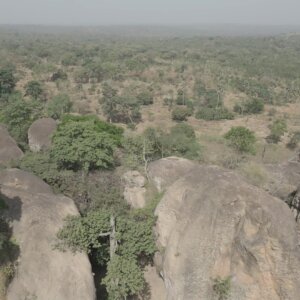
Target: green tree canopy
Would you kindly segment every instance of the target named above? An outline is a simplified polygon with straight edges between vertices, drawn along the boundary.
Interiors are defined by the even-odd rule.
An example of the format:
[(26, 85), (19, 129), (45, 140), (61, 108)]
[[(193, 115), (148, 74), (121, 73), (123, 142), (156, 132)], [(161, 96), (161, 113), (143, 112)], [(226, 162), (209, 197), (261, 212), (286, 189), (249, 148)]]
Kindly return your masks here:
[(112, 260), (108, 263), (107, 270), (107, 276), (101, 281), (105, 285), (109, 295), (109, 299), (112, 300), (127, 299), (128, 296), (135, 295), (139, 293), (144, 289), (145, 285), (145, 280), (141, 268), (138, 266), (137, 261), (132, 258), (125, 257), (123, 256), (115, 255)]
[(57, 248), (64, 249), (68, 248), (74, 251), (81, 251), (89, 253), (94, 249), (101, 247), (101, 241), (99, 238), (99, 234), (101, 233), (110, 231), (110, 214), (106, 211), (97, 210), (97, 211), (88, 213), (88, 214), (82, 217), (75, 216), (71, 216), (67, 218), (64, 227), (59, 231), (57, 235), (60, 241)]
[(47, 104), (46, 108), (47, 114), (48, 116), (53, 118), (56, 119), (60, 119), (63, 114), (68, 113), (69, 113), (72, 107), (72, 103), (70, 100), (69, 96), (66, 94), (59, 94), (51, 99)]
[(100, 101), (101, 106), (104, 113), (107, 117), (110, 122), (112, 122), (117, 105), (117, 101), (116, 100), (117, 90), (115, 89), (107, 83), (104, 83), (103, 85), (103, 89), (102, 91), (103, 97)]
[(137, 167), (139, 165), (144, 164), (145, 160), (149, 162), (160, 158), (174, 155), (191, 159), (199, 159), (201, 155), (201, 149), (199, 144), (196, 140), (195, 132), (192, 127), (184, 123), (180, 123), (171, 128), (171, 131), (166, 133), (154, 128), (147, 128), (142, 135), (126, 137), (123, 141), (123, 145), (125, 152), (124, 163), (133, 168)]
[(145, 208), (134, 211), (124, 212), (115, 216), (115, 225), (117, 246), (111, 256), (110, 240), (109, 236), (112, 232), (111, 222), (112, 212), (104, 209), (99, 209), (81, 216), (74, 216), (67, 218), (64, 227), (57, 233), (58, 241), (57, 248), (63, 250), (67, 248), (77, 251), (83, 251), (89, 253), (96, 258), (97, 262), (101, 265), (107, 264), (107, 272), (106, 276), (102, 282), (106, 285), (107, 290), (109, 294), (109, 299), (118, 299), (137, 294), (143, 290), (144, 286), (144, 279), (140, 259), (143, 258), (143, 260), (152, 258), (156, 250), (155, 240), (153, 231), (153, 227), (155, 223), (154, 209), (160, 197), (156, 197)]
[(42, 96), (44, 92), (42, 84), (38, 81), (34, 81), (36, 80), (32, 81), (29, 81), (26, 85), (25, 87), (26, 95), (32, 97), (34, 100), (41, 99)]
[(34, 119), (33, 113), (34, 111), (34, 107), (33, 103), (24, 101), (20, 94), (12, 94), (9, 98), (7, 103), (3, 108), (1, 112), (0, 118), (3, 123), (7, 124), (9, 131), (14, 138), (20, 143), (27, 142), (27, 132), (29, 127)]
[(88, 171), (92, 169), (113, 167), (114, 159), (113, 153), (121, 138), (121, 130), (112, 125), (97, 120), (93, 117), (89, 118), (68, 118), (70, 117), (64, 119), (53, 136), (53, 142), (50, 154), (52, 159), (57, 163), (58, 167), (63, 169), (80, 170)]
[(13, 70), (10, 68), (4, 68), (0, 69), (0, 96), (5, 94), (9, 94), (12, 93), (15, 87), (16, 83), (16, 78), (14, 77)]

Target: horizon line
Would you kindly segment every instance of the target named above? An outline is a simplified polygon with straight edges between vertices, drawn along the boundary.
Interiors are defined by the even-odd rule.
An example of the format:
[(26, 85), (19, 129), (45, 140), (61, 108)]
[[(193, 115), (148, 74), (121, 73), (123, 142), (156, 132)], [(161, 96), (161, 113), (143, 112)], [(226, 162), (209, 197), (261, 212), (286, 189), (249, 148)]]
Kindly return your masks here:
[(168, 27), (182, 27), (205, 26), (237, 26), (260, 27), (300, 27), (300, 23), (298, 24), (292, 24), (284, 23), (286, 24), (262, 23), (240, 23), (218, 22), (213, 23), (207, 22), (181, 23), (129, 23), (123, 22), (125, 23), (104, 23), (94, 24), (96, 23), (90, 24), (74, 24), (52, 23), (0, 23), (0, 26), (34, 26), (57, 27), (109, 27), (128, 26), (132, 26), (136, 27), (141, 26), (141, 27), (146, 26), (159, 27), (157, 26)]

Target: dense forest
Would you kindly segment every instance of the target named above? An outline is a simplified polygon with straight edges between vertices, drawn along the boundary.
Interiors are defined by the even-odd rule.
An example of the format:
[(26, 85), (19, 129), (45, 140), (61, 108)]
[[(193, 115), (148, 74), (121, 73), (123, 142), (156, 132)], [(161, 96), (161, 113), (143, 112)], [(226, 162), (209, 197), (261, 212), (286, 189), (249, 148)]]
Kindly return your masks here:
[[(148, 179), (148, 165), (158, 159), (171, 156), (178, 156), (206, 164), (214, 164), (237, 172), (252, 184), (263, 188), (268, 179), (263, 165), (282, 162), (297, 156), (300, 140), (300, 36), (296, 34), (284, 34), (276, 36), (233, 36), (229, 37), (185, 35), (180, 36), (156, 35), (124, 36), (94, 31), (52, 31), (42, 32), (1, 27), (0, 32), (0, 123), (4, 124), (25, 154), (21, 159), (11, 161), (11, 167), (31, 172), (41, 178), (56, 191), (73, 199), (81, 215), (67, 218), (64, 226), (57, 234), (56, 250), (63, 251), (70, 249), (87, 253), (93, 266), (98, 293), (110, 299), (126, 299), (130, 296), (148, 294), (143, 272), (144, 268), (153, 262), (153, 257), (157, 249), (153, 228), (155, 221), (154, 210), (162, 195), (150, 183), (146, 184), (146, 204), (144, 208), (134, 209), (124, 201), (122, 175), (127, 171), (137, 170)], [(36, 153), (31, 151), (28, 144), (28, 129), (34, 121), (45, 117), (54, 119), (58, 123), (49, 149)], [(8, 230), (3, 230), (2, 253), (11, 247)], [(2, 268), (11, 276), (8, 268), (12, 259), (2, 254)]]

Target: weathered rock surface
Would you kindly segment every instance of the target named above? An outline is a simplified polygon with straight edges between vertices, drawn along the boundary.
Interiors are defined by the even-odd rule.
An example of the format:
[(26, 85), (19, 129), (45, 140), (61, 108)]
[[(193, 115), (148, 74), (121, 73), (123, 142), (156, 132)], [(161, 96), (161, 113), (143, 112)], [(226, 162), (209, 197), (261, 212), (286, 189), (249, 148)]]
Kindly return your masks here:
[(48, 300), (80, 300), (84, 299), (91, 300), (95, 300), (95, 291), (91, 267), (87, 255), (80, 253), (62, 252), (52, 248), (55, 244), (57, 231), (62, 227), (64, 218), (69, 215), (76, 215), (78, 212), (73, 202), (70, 198), (53, 194), (50, 189), (44, 182), (33, 175), (16, 169), (0, 171), (0, 177), (1, 193), (4, 197), (9, 207), (8, 214), (14, 221), (12, 222), (13, 234), (20, 249), (17, 271), (16, 275), (8, 288), (7, 300), (25, 300), (29, 299)]
[(300, 183), (300, 162), (296, 161), (290, 161), (285, 163), (277, 164), (270, 164), (265, 166), (265, 168), (268, 173), (268, 177), (269, 179), (267, 185), (267, 189), (269, 192), (271, 194), (282, 199), (286, 199), (288, 195), (296, 190)]
[(126, 201), (131, 207), (136, 208), (142, 208), (146, 205), (146, 200), (145, 196), (146, 190), (145, 186), (146, 180), (144, 176), (142, 175), (137, 171), (128, 171), (122, 176), (122, 180), (124, 185), (124, 197)]
[(149, 165), (148, 172), (149, 178), (152, 180), (159, 192), (163, 191), (168, 186), (175, 181), (186, 174), (195, 167), (195, 164), (189, 160), (183, 158), (173, 157), (167, 157), (169, 158), (164, 158), (157, 161), (153, 162)]
[(0, 165), (2, 165), (7, 166), (11, 160), (16, 160), (22, 157), (23, 156), (23, 152), (22, 151), (18, 146), (14, 139), (10, 136), (7, 130), (4, 126), (0, 124)]
[[(300, 293), (300, 254), (296, 226), (292, 212), (284, 202), (255, 187), (248, 184), (235, 174), (213, 166), (202, 166), (198, 165), (168, 187), (164, 196), (156, 210), (156, 214), (158, 218), (156, 229), (158, 246), (163, 250), (161, 268), (167, 290), (167, 300), (185, 300), (214, 299), (212, 279), (219, 276), (222, 278), (231, 277), (231, 291), (230, 300), (255, 300), (259, 299), (270, 300), (298, 300)], [(156, 178), (162, 174), (177, 174), (176, 163), (173, 170), (160, 170), (157, 176), (153, 170), (152, 176)], [(156, 164), (163, 166), (160, 161)]]
[(16, 169), (6, 169), (5, 171), (1, 171), (0, 174), (0, 185), (2, 186), (9, 187), (23, 191), (29, 192), (32, 193), (48, 193), (52, 194), (52, 190), (50, 186), (36, 176), (28, 172), (22, 170)]
[(57, 124), (55, 120), (51, 118), (41, 118), (43, 119), (36, 120), (30, 127), (28, 131), (28, 139), (30, 150), (34, 152), (38, 152), (44, 150), (48, 150), (51, 145), (51, 137), (55, 130), (57, 126)]
[[(167, 296), (166, 291), (163, 280), (162, 279), (157, 273), (155, 266), (146, 266), (144, 274), (145, 280), (148, 285), (150, 291), (150, 295), (149, 300), (165, 300)], [(141, 298), (141, 300), (143, 300), (146, 298)]]

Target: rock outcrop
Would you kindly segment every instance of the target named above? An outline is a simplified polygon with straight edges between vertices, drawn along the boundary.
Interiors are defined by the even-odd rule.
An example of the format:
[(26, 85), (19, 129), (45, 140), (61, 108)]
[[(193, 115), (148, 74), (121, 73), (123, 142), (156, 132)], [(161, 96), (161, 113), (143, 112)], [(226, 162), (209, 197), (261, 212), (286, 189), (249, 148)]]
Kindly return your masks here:
[(28, 137), (29, 147), (31, 151), (36, 152), (49, 149), (51, 145), (51, 137), (55, 130), (57, 126), (57, 124), (55, 120), (51, 118), (43, 118), (35, 121), (30, 127), (28, 131)]
[[(235, 174), (213, 166), (194, 165), (189, 171), (168, 186), (165, 183), (166, 193), (155, 211), (158, 218), (156, 228), (158, 247), (162, 249), (160, 271), (163, 276), (169, 300), (183, 300), (214, 299), (213, 278), (231, 278), (230, 300), (255, 300), (259, 299), (270, 300), (294, 300), (299, 299), (300, 291), (300, 255), (296, 225), (292, 212), (283, 201), (270, 195), (266, 192), (248, 184)], [(183, 174), (181, 165), (177, 171), (175, 162), (172, 170), (169, 166), (166, 170), (156, 168), (158, 175), (152, 167), (152, 178), (160, 178), (160, 182), (166, 183), (170, 178), (163, 178), (162, 174)], [(154, 163), (164, 168), (165, 160)]]
[(40, 179), (29, 173), (15, 169), (0, 171), (0, 176), (1, 194), (8, 206), (8, 215), (14, 220), (12, 223), (13, 235), (19, 247), (20, 253), (18, 260), (17, 272), (10, 285), (7, 292), (7, 300), (25, 300), (29, 299), (48, 300), (52, 299), (59, 300), (95, 300), (95, 290), (91, 267), (90, 263), (86, 254), (80, 253), (62, 252), (55, 249), (56, 235), (57, 231), (63, 226), (63, 221), (66, 216), (79, 214), (72, 200), (66, 197), (53, 194), (49, 186)]
[(169, 158), (164, 158), (157, 161), (153, 162), (149, 165), (148, 172), (149, 178), (152, 180), (159, 192), (162, 192), (165, 188), (178, 179), (186, 174), (195, 167), (195, 164), (189, 160), (183, 158), (173, 157), (167, 157)]
[(146, 190), (145, 186), (146, 180), (144, 176), (142, 175), (137, 171), (128, 171), (122, 176), (122, 180), (124, 185), (124, 198), (125, 200), (131, 207), (136, 208), (142, 208), (145, 206), (146, 202), (145, 193), (146, 195)]
[(7, 130), (4, 126), (0, 124), (0, 165), (7, 166), (11, 160), (16, 160), (22, 157), (23, 156), (23, 152), (22, 151), (18, 146), (14, 139), (10, 136)]
[(279, 164), (271, 164), (264, 166), (268, 174), (269, 179), (267, 185), (267, 189), (269, 193), (286, 201), (288, 195), (296, 190), (300, 183), (300, 162), (296, 161), (290, 161)]

